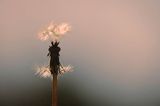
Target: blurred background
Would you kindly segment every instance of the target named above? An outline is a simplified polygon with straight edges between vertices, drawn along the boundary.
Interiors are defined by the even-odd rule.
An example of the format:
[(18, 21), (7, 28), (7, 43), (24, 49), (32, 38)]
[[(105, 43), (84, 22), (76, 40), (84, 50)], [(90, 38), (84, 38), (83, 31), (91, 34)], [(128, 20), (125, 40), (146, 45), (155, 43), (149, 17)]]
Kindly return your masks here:
[(61, 63), (65, 65), (70, 64), (74, 67), (74, 72), (68, 73), (59, 78), (58, 93), (59, 91), (59, 106), (160, 106), (160, 54), (160, 7), (160, 0), (0, 0), (0, 106), (51, 106), (51, 80), (41, 78), (35, 75), (36, 67), (41, 65), (48, 64), (49, 58), (46, 56), (48, 52), (49, 42), (41, 42), (37, 37), (37, 33), (52, 21), (59, 22), (69, 22), (72, 26), (72, 31), (63, 38), (60, 44), (61, 47), (60, 58)]

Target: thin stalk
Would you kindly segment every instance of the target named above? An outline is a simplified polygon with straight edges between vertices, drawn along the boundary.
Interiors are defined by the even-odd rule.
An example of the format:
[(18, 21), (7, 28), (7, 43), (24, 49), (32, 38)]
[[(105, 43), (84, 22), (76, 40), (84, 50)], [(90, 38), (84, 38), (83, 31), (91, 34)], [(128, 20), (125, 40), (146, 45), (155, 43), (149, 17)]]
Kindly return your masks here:
[(57, 79), (57, 75), (55, 74), (53, 74), (52, 88), (52, 106), (58, 106), (58, 93), (57, 90), (58, 92), (57, 88), (58, 80)]

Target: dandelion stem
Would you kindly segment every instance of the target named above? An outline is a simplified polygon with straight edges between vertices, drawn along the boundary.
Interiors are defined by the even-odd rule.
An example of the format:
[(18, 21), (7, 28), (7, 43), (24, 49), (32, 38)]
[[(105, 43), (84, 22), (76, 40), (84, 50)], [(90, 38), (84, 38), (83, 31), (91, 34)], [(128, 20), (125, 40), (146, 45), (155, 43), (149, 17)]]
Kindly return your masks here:
[(58, 93), (57, 90), (58, 92), (57, 86), (58, 82), (57, 84), (58, 81), (57, 78), (57, 74), (53, 74), (52, 88), (52, 106), (58, 106)]

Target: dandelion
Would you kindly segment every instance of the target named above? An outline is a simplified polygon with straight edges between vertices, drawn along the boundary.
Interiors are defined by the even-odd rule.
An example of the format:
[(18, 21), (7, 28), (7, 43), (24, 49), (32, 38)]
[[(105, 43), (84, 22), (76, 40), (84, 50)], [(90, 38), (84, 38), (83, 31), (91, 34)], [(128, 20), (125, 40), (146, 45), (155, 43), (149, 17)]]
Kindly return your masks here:
[(44, 78), (51, 78), (52, 80), (52, 106), (57, 106), (57, 98), (58, 100), (57, 94), (57, 90), (58, 76), (60, 76), (64, 74), (64, 73), (71, 72), (73, 69), (73, 67), (69, 65), (67, 66), (62, 66), (60, 63), (59, 58), (60, 54), (59, 53), (61, 49), (58, 45), (59, 45), (59, 41), (62, 36), (63, 35), (67, 34), (71, 29), (71, 27), (68, 23), (64, 23), (56, 24), (52, 22), (50, 25), (41, 32), (38, 35), (39, 39), (43, 41), (49, 40), (50, 38), (51, 42), (51, 46), (49, 46), (49, 51), (48, 56), (50, 56), (50, 64), (47, 66), (38, 67), (37, 70), (36, 75), (38, 75)]

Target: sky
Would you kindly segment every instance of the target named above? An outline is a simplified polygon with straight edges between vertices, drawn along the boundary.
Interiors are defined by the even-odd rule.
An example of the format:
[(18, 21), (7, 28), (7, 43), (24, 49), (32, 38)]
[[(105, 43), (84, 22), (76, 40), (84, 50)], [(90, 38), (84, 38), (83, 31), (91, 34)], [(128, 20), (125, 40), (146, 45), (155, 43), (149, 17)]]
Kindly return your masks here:
[(46, 56), (48, 52), (49, 42), (41, 42), (37, 37), (38, 32), (52, 21), (59, 22), (66, 22), (70, 23), (72, 27), (72, 31), (65, 36), (60, 43), (61, 50), (60, 55), (60, 60), (63, 65), (71, 64), (74, 68), (74, 72), (68, 73), (59, 78), (59, 102), (60, 106), (100, 106), (159, 106), (160, 90), (160, 35), (159, 37), (160, 31), (160, 1), (158, 0), (0, 0), (0, 80), (0, 106), (33, 106), (37, 105), (42, 106), (51, 105), (51, 80), (41, 78), (35, 75), (36, 66), (48, 64), (49, 58)]

